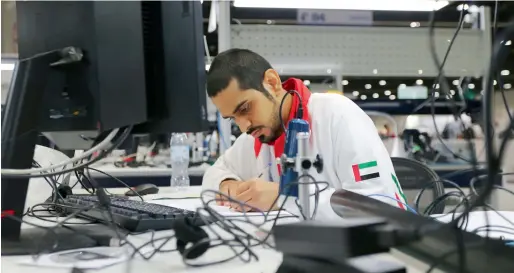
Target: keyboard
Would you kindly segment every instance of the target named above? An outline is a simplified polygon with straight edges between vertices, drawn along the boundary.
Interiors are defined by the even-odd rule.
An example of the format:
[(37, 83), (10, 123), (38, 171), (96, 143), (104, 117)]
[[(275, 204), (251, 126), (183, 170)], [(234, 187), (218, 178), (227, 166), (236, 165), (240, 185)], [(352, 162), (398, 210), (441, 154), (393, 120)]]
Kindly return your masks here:
[[(189, 222), (195, 226), (201, 226), (207, 223), (197, 216), (196, 212), (183, 209), (128, 199), (127, 197), (120, 197), (110, 196), (110, 202), (111, 212), (115, 223), (120, 227), (132, 232), (142, 232), (150, 230), (163, 230), (172, 229), (175, 221), (185, 218), (189, 218)], [(61, 205), (69, 206), (64, 211), (66, 215), (85, 208), (92, 207), (78, 214), (77, 217), (106, 223), (109, 217), (104, 208), (100, 208), (97, 196), (89, 195), (69, 195), (60, 201)]]

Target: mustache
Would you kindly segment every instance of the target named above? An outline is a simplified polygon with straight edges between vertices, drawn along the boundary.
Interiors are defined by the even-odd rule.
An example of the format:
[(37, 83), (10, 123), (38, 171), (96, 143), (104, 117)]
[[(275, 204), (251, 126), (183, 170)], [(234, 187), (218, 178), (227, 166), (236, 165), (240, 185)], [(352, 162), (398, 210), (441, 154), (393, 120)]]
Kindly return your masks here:
[(252, 127), (248, 129), (246, 133), (250, 135), (255, 131), (261, 129), (265, 127), (263, 126), (255, 126), (257, 127)]

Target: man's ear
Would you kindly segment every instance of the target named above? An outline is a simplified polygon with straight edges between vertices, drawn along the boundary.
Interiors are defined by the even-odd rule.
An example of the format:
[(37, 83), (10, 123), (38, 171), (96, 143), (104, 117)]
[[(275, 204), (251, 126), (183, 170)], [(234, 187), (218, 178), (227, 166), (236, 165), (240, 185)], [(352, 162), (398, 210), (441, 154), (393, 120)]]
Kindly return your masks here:
[(280, 78), (280, 77), (277, 72), (273, 69), (269, 69), (264, 73), (263, 82), (263, 86), (265, 86), (271, 94), (276, 95), (280, 94), (280, 92), (282, 89), (282, 84)]

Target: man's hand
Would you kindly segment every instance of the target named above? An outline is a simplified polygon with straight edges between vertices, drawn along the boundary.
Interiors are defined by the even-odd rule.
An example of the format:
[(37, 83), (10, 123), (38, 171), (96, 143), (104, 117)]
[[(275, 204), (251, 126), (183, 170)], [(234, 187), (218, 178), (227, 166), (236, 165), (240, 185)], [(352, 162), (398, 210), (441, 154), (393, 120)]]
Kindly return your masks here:
[[(236, 192), (235, 199), (243, 203), (245, 203), (262, 211), (274, 210), (279, 209), (274, 202), (275, 202), (279, 193), (279, 183), (270, 182), (260, 179), (256, 178), (248, 181), (238, 183)], [(239, 211), (248, 211), (252, 209), (247, 206), (241, 206), (236, 203), (232, 203), (233, 208)]]
[[(219, 190), (220, 192), (234, 199), (237, 194), (237, 190), (238, 186), (242, 183), (241, 181), (231, 180), (226, 180), (220, 183)], [(230, 206), (230, 202), (228, 201), (226, 197), (220, 195), (216, 195), (216, 204), (222, 206)]]

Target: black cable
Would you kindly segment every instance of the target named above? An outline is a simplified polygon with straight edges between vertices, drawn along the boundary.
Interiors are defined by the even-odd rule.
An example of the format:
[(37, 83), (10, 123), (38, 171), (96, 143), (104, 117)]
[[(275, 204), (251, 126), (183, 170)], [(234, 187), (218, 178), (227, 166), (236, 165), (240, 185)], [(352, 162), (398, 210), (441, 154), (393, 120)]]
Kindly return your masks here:
[[(202, 206), (197, 211), (197, 215), (205, 222), (213, 223), (205, 226), (214, 236), (214, 238), (208, 238), (195, 244), (186, 250), (183, 254), (183, 260), (186, 265), (196, 267), (200, 267), (223, 263), (238, 258), (245, 262), (249, 262), (253, 259), (259, 259), (251, 247), (260, 246), (275, 248), (268, 241), (270, 234), (267, 230), (265, 238), (257, 238), (255, 234), (251, 234), (239, 227), (236, 223), (242, 223), (250, 225), (258, 230), (264, 231), (262, 227), (265, 223), (272, 221), (272, 225), (271, 230), (276, 224), (279, 218), (280, 219), (292, 216), (281, 217), (281, 213), (284, 211), (284, 207), (290, 195), (286, 195), (284, 199), (278, 208), (277, 215), (272, 219), (269, 219), (273, 208), (278, 201), (280, 196), (278, 194), (273, 203), (266, 212), (262, 211), (257, 208), (241, 202), (227, 195), (217, 191), (211, 190), (204, 190), (201, 195)], [(215, 243), (214, 247), (219, 246), (228, 246), (234, 254), (219, 261), (204, 263), (196, 263), (187, 259), (188, 253), (208, 242), (212, 244), (209, 249), (213, 248), (212, 243)], [(222, 215), (212, 208), (211, 204), (218, 200), (211, 199), (206, 196), (219, 196), (219, 198), (235, 204), (242, 208), (242, 217), (234, 218)], [(262, 221), (254, 221), (247, 213), (248, 210), (260, 213), (262, 217), (258, 217)], [(290, 187), (301, 183), (295, 181), (289, 184), (283, 191), (289, 192)], [(329, 184), (326, 182), (310, 182), (306, 184)], [(221, 233), (212, 227), (217, 227), (224, 231), (222, 235)], [(227, 239), (227, 233), (231, 235), (231, 239)]]
[[(468, 143), (468, 147), (471, 153), (472, 157), (471, 159), (467, 159), (457, 154), (450, 149), (442, 138), (435, 119), (435, 86), (439, 83), (444, 95), (452, 104), (451, 110), (452, 109), (454, 117), (461, 120), (461, 126), (463, 131), (465, 130), (465, 126), (460, 116), (461, 114), (457, 108), (456, 103), (451, 94), (449, 85), (444, 72), (444, 66), (446, 59), (441, 63), (437, 55), (434, 35), (435, 29), (435, 17), (436, 11), (430, 12), (429, 25), (429, 46), (431, 55), (435, 65), (438, 70), (438, 75), (431, 90), (430, 106), (433, 123), (436, 136), (443, 147), (456, 158), (458, 158), (475, 166), (477, 162), (474, 146), (471, 141), (471, 138), (467, 137)], [(459, 22), (456, 30), (448, 47), (445, 57), (447, 58), (455, 40), (456, 40), (458, 34), (462, 28), (464, 21), (464, 9), (462, 9), (460, 13)]]
[[(493, 116), (492, 112), (493, 108), (493, 91), (492, 76), (500, 65), (500, 60), (504, 61), (509, 50), (500, 42), (514, 35), (514, 18), (509, 21), (509, 23), (503, 32), (498, 35), (493, 44), (494, 45), (489, 68), (486, 72), (484, 77), (485, 81), (483, 101), (483, 105), (484, 125), (485, 123), (484, 131), (486, 151), (487, 167), (487, 173), (488, 183), (484, 184), (482, 191), (472, 206), (472, 208), (484, 204), (494, 187), (496, 175), (499, 173), (501, 167), (502, 159), (495, 151), (494, 146), (493, 131), (490, 125), (493, 120)], [(506, 137), (502, 145), (508, 141)], [(506, 135), (510, 135), (509, 131)]]
[(296, 118), (301, 119), (303, 118), (303, 110), (304, 112), (303, 105), (303, 100), (298, 91), (294, 90), (288, 90), (290, 91), (285, 91), (287, 92), (283, 97), (279, 106), (279, 119), (284, 133), (286, 133), (287, 129), (284, 121), (282, 115), (282, 108), (284, 103), (287, 96), (287, 95), (291, 95), (296, 94), (299, 100), (299, 106), (297, 111), (295, 115)]
[(121, 184), (127, 188), (131, 191), (137, 196), (144, 202), (145, 201), (143, 197), (136, 191), (135, 190), (120, 179), (116, 177), (98, 169), (90, 167), (87, 167), (87, 170), (92, 170), (107, 176), (113, 179)]

